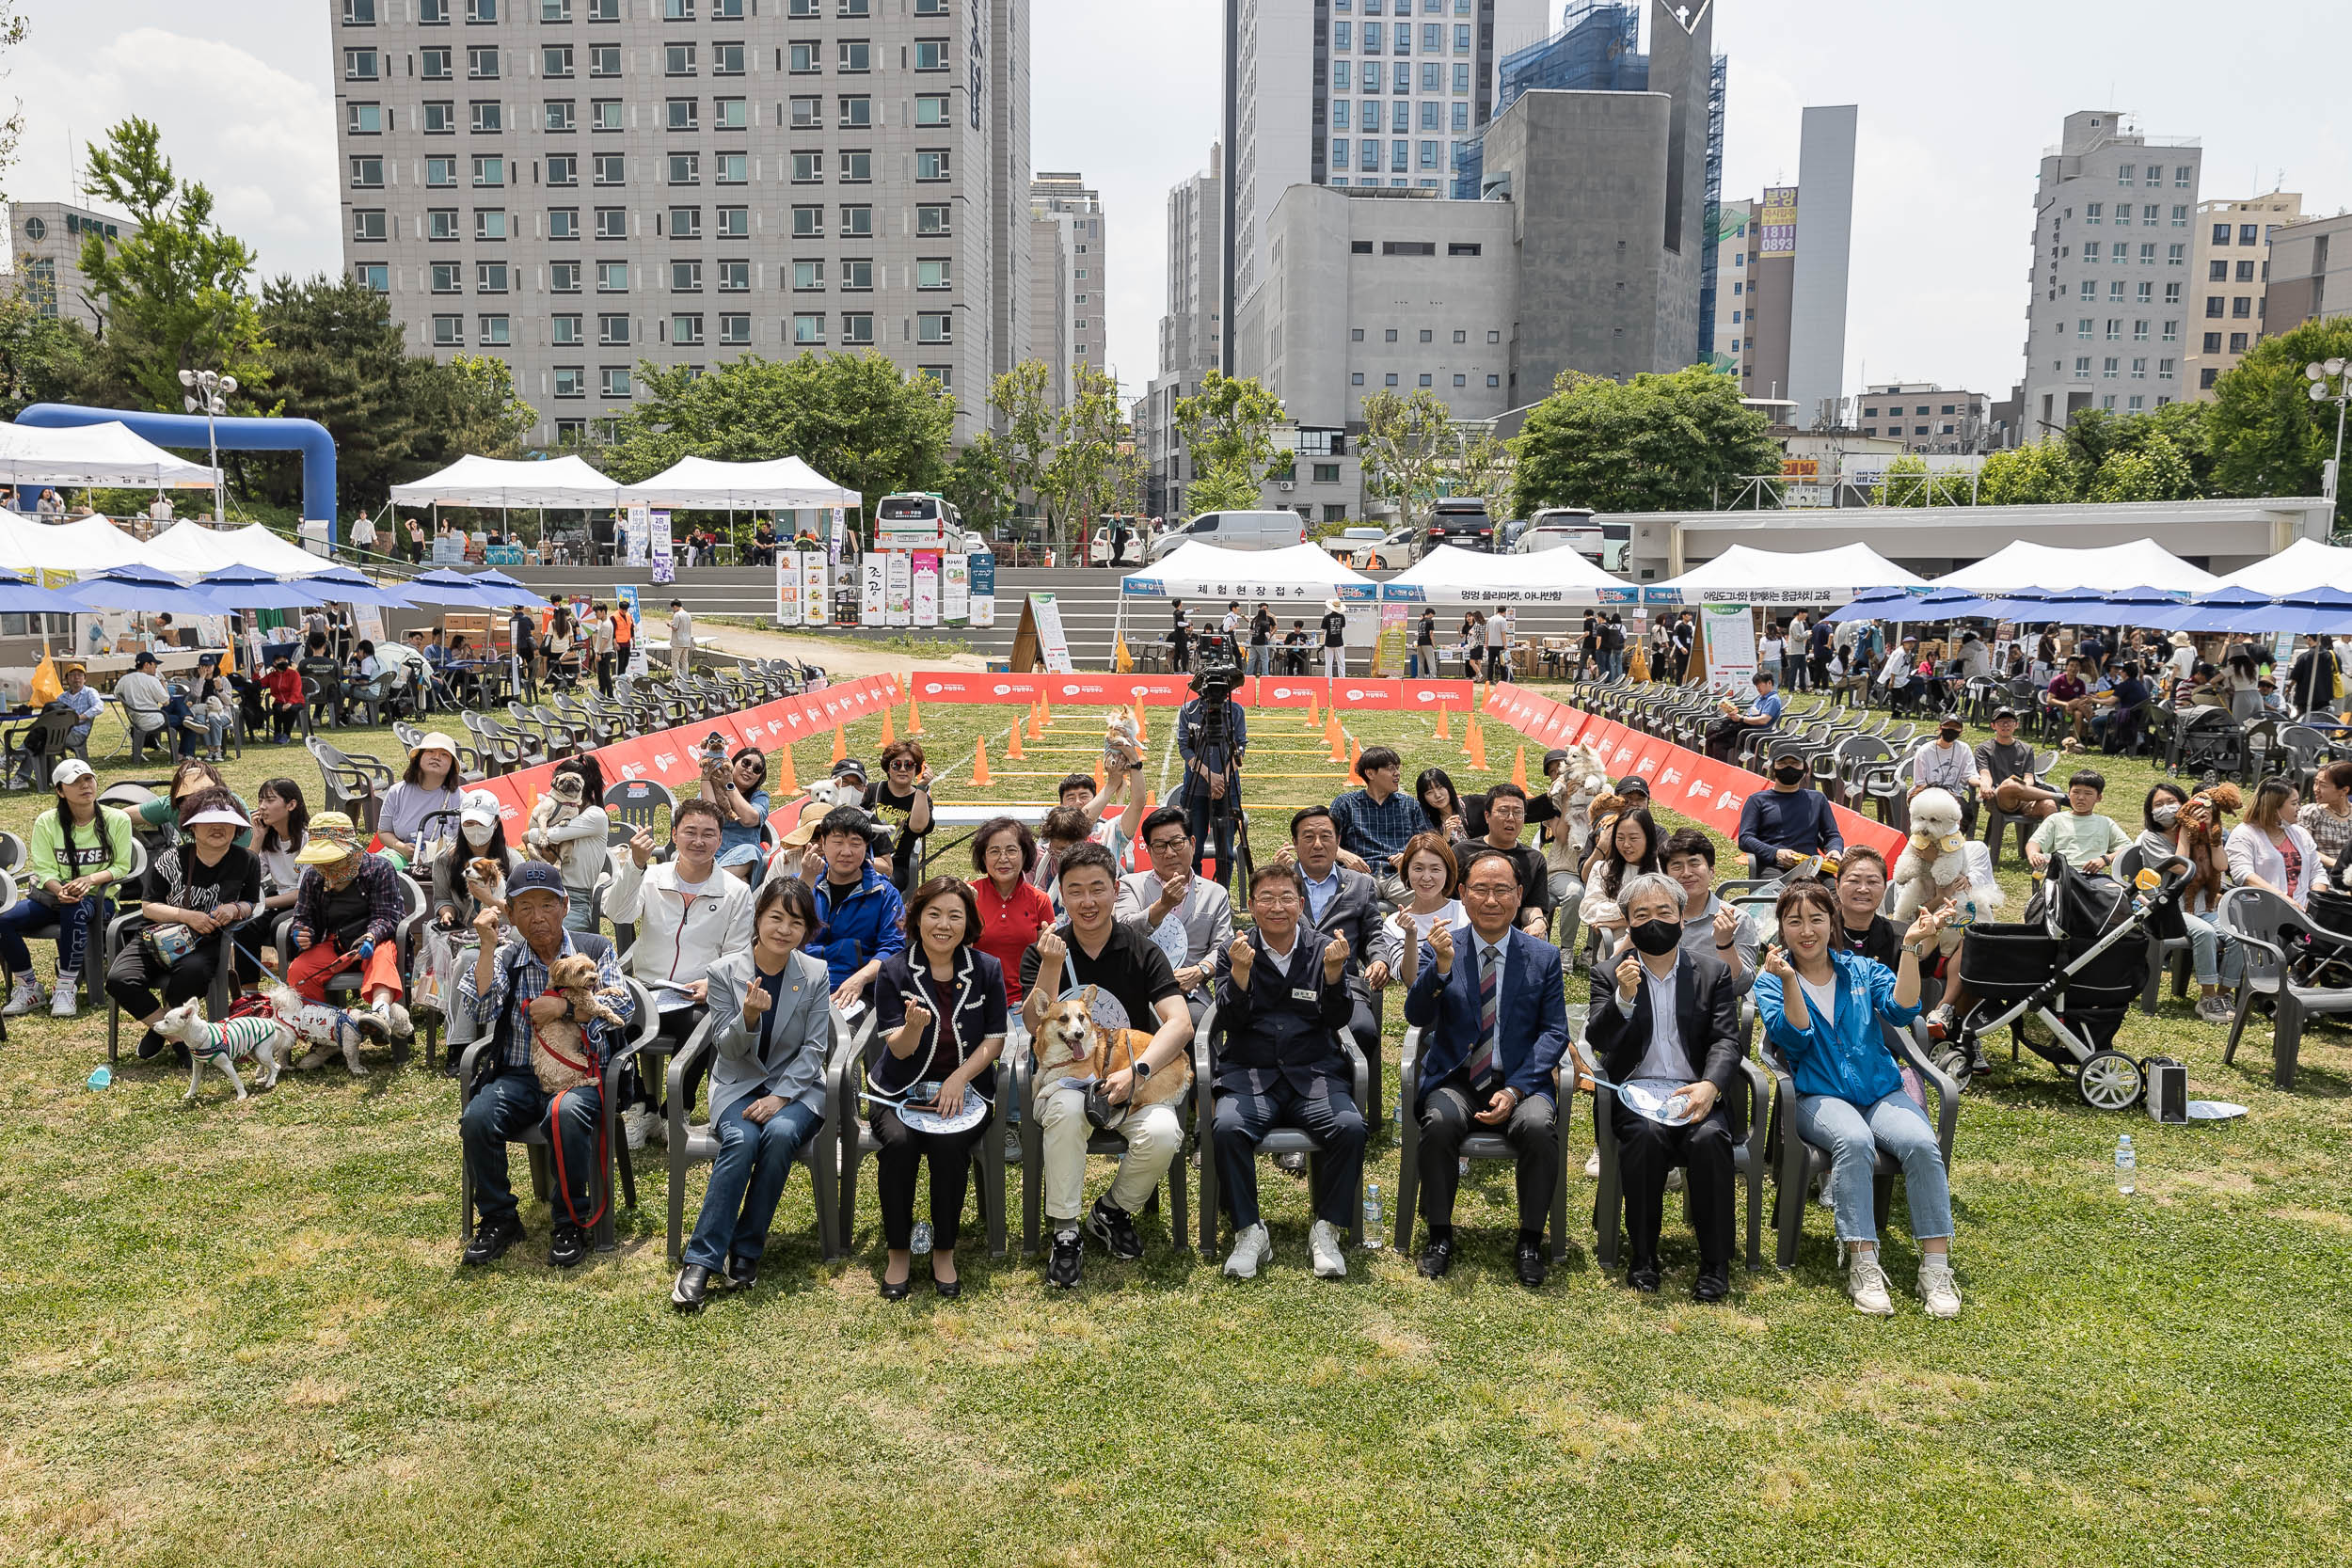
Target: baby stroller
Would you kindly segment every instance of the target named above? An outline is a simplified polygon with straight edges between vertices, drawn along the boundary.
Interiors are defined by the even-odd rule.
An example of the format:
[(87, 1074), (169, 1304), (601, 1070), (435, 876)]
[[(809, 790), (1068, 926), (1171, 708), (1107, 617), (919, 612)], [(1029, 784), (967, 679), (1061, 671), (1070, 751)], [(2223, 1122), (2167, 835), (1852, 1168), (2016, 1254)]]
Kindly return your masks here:
[[(2008, 1025), (2016, 1041), (2072, 1074), (2083, 1102), (2098, 1110), (2126, 1110), (2139, 1101), (2147, 1076), (2140, 1062), (2111, 1047), (2120, 1024), (2146, 983), (2150, 934), (2174, 940), (2185, 935), (2178, 904), (2191, 868), (2185, 860), (2176, 857), (2141, 872), (2135, 887), (2075, 870), (2061, 860), (2051, 861), (2049, 879), (2028, 907), (2024, 924), (1976, 924), (1965, 930), (1958, 972), (1976, 1001), (1937, 1063), (1963, 1085), (1979, 1038)], [(2048, 1041), (2038, 1038), (2028, 1022), (2047, 1028)]]

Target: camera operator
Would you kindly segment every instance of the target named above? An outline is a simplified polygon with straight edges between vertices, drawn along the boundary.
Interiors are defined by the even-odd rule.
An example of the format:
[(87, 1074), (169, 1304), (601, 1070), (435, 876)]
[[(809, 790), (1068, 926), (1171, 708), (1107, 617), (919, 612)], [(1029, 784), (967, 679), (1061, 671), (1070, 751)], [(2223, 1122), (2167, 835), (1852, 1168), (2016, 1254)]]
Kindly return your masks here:
[(1204, 666), (1190, 686), (1196, 695), (1179, 711), (1178, 748), (1185, 768), (1184, 794), (1188, 831), (1196, 847), (1210, 842), (1211, 824), (1215, 826), (1214, 849), (1216, 879), (1221, 886), (1230, 881), (1234, 825), (1241, 810), (1240, 771), (1248, 744), (1246, 717), (1232, 696), (1241, 678), (1239, 668), (1227, 657)]
[(727, 758), (723, 743), (715, 747), (707, 742), (702, 753), (701, 795), (718, 807), (722, 817), (722, 838), (719, 854), (741, 845), (760, 847), (761, 829), (771, 805), (766, 784), (765, 754), (757, 748), (745, 746)]

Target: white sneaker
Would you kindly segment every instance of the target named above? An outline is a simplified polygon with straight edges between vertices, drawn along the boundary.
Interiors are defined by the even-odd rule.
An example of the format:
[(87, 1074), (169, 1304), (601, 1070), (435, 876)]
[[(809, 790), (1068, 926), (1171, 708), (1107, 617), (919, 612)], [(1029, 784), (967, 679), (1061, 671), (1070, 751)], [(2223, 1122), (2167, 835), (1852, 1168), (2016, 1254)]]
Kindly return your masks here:
[(1253, 1278), (1259, 1267), (1270, 1255), (1270, 1240), (1263, 1225), (1260, 1223), (1248, 1227), (1238, 1234), (1223, 1268), (1224, 1275), (1238, 1279)]
[(1319, 1278), (1345, 1278), (1346, 1269), (1343, 1245), (1337, 1227), (1327, 1221), (1317, 1220), (1311, 1227), (1310, 1243), (1313, 1273)]
[(404, 1039), (412, 1038), (415, 1032), (413, 1022), (407, 1009), (399, 1002), (387, 1000), (380, 1006), (387, 1019), (389, 1030), (395, 1038)]
[(1962, 1299), (1948, 1260), (1931, 1258), (1922, 1262), (1918, 1272), (1916, 1289), (1929, 1315), (1943, 1320), (1956, 1319), (1961, 1314)]
[(54, 1018), (70, 1019), (77, 1017), (79, 1006), (79, 976), (75, 974), (60, 974), (51, 1000), (51, 1013)]
[(622, 1119), (627, 1146), (631, 1150), (643, 1149), (646, 1144), (651, 1115), (642, 1107), (632, 1105), (624, 1110)]
[(1868, 1256), (1854, 1256), (1849, 1262), (1848, 1292), (1856, 1311), (1869, 1315), (1891, 1316), (1894, 1310), (1886, 1276), (1873, 1253)]
[(658, 1112), (650, 1113), (649, 1134), (651, 1141), (666, 1146), (669, 1138), (668, 1117)]
[(1600, 1173), (1600, 1158), (1597, 1147), (1588, 1156), (1583, 1168), (1583, 1174), (1588, 1179), (1597, 1179)]
[(49, 1000), (49, 994), (34, 975), (21, 975), (16, 977), (9, 998), (5, 1007), (0, 1007), (0, 1017), (19, 1017), (32, 1013)]

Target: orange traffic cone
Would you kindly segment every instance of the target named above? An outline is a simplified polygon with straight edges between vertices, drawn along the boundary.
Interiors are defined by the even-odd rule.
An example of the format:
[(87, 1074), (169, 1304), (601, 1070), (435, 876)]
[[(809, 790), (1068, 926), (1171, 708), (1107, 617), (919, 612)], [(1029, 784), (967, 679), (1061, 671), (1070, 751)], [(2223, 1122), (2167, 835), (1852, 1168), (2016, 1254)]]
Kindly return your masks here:
[(1525, 757), (1525, 747), (1522, 745), (1518, 748), (1515, 757), (1512, 777), (1512, 783), (1523, 791), (1527, 788), (1527, 776)]
[(1096, 794), (1102, 793), (1106, 784), (1103, 760), (1098, 756), (1095, 761), (1093, 770), (1093, 778)]
[(1007, 760), (1025, 760), (1022, 743), (1022, 725), (1017, 721), (1010, 728), (1008, 736), (1005, 754)]
[(1318, 702), (1314, 691), (1309, 690), (1309, 705), (1308, 721), (1311, 728), (1316, 726), (1320, 721)]
[(1148, 816), (1153, 809), (1153, 796), (1150, 785), (1144, 787), (1142, 802), (1138, 817), (1139, 822), (1143, 816)]
[(1326, 733), (1329, 750), (1329, 761), (1336, 764), (1344, 764), (1348, 762), (1346, 739), (1334, 713), (1327, 719)]
[(975, 759), (972, 775), (972, 783), (977, 786), (988, 786), (992, 783), (984, 736), (977, 742)]
[(1148, 741), (1144, 706), (1139, 698), (1132, 704), (1132, 711), (1136, 729), (1136, 739), (1139, 744)]
[(910, 692), (908, 700), (909, 713), (907, 723), (907, 733), (911, 736), (917, 736), (923, 732), (915, 700)]
[(781, 767), (775, 788), (779, 798), (787, 797), (799, 790), (795, 766), (790, 745), (780, 748)]
[(845, 731), (837, 721), (834, 734), (831, 762), (837, 764), (844, 760), (848, 754)]
[(885, 704), (882, 715), (882, 725), (880, 736), (879, 744), (884, 747), (891, 745), (897, 739), (891, 708)]
[(1475, 717), (1469, 719), (1467, 726), (1466, 752), (1470, 767), (1482, 770), (1487, 767), (1482, 730)]
[(1438, 710), (1438, 718), (1433, 738), (1443, 739), (1450, 739), (1450, 704), (1441, 702)]
[(1033, 705), (1027, 719), (1027, 736), (1029, 739), (1034, 740), (1041, 738), (1042, 734), (1042, 701), (1041, 696), (1037, 703)]
[(1350, 736), (1350, 756), (1349, 767), (1350, 776), (1360, 780), (1360, 763), (1361, 752), (1360, 741)]

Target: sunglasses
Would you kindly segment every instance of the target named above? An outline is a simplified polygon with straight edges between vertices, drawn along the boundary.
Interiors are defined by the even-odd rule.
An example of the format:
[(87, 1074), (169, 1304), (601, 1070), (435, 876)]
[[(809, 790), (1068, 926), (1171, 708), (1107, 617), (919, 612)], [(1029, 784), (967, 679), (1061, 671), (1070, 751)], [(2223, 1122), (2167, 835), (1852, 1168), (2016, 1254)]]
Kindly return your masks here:
[(918, 769), (919, 765), (911, 760), (902, 759), (894, 761), (887, 765), (888, 770), (892, 772), (913, 772)]

